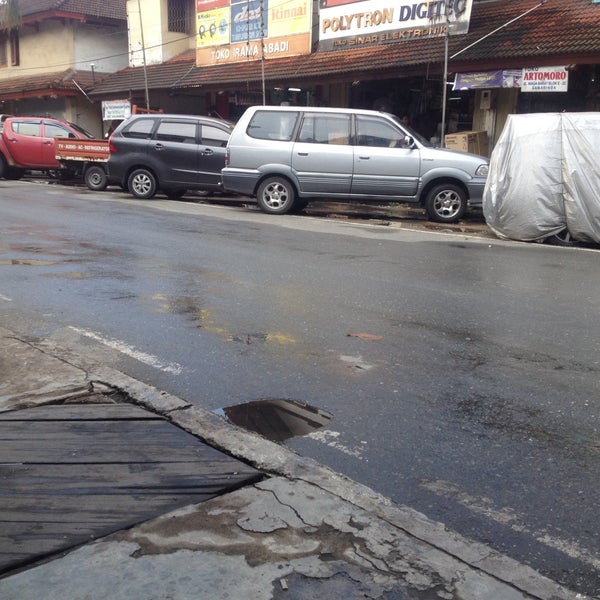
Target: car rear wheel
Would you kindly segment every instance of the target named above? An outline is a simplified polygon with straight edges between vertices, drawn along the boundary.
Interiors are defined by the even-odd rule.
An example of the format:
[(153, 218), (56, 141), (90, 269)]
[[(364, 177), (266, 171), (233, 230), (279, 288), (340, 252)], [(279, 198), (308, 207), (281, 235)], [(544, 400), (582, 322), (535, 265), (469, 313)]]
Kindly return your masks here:
[(460, 220), (465, 214), (467, 207), (467, 200), (465, 192), (459, 187), (453, 184), (441, 184), (433, 187), (428, 193), (424, 204), (426, 212), (432, 221), (446, 223), (454, 223)]
[(97, 165), (93, 165), (88, 167), (84, 175), (84, 182), (90, 190), (97, 191), (101, 191), (106, 188), (108, 181), (107, 175), (105, 169), (102, 167)]
[(257, 202), (260, 208), (265, 212), (271, 214), (285, 214), (291, 211), (294, 205), (295, 199), (295, 191), (290, 181), (283, 177), (271, 177), (266, 179), (260, 184), (257, 194)]
[(152, 172), (146, 169), (141, 168), (133, 171), (128, 178), (128, 189), (132, 195), (139, 199), (150, 199), (156, 194), (157, 188), (157, 182), (156, 178)]

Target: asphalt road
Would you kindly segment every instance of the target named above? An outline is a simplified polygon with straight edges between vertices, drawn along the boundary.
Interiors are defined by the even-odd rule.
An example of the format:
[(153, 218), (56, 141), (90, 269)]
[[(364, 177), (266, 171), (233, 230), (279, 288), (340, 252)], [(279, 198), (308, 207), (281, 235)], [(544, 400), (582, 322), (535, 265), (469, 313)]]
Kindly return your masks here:
[(505, 242), (493, 237), (478, 217), (452, 228), (432, 227), (417, 215), (392, 218), (385, 213), (368, 222), (351, 217), (269, 216), (239, 204), (134, 200), (123, 192), (93, 193), (86, 189), (0, 180), (0, 325), (27, 335), (53, 339), (146, 382), (212, 410), (263, 398), (301, 400), (331, 412), (334, 418), (327, 427), (286, 444), (474, 539), (483, 541), (574, 590), (600, 595), (600, 543), (597, 512), (600, 483), (599, 391), (600, 345), (598, 250)]

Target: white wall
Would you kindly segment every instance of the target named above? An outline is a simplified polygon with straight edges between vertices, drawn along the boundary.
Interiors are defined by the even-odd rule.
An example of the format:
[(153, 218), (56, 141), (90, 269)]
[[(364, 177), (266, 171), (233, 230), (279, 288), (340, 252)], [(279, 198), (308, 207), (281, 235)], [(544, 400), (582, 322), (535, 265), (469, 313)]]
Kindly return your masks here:
[(125, 24), (121, 29), (95, 27), (84, 24), (77, 24), (74, 29), (74, 58), (75, 68), (79, 70), (91, 70), (90, 66), (93, 62), (95, 72), (114, 72), (128, 66), (129, 62), (128, 49), (128, 36)]
[[(195, 48), (196, 41), (194, 35), (169, 32), (167, 13), (168, 4), (167, 0), (127, 0), (127, 9), (129, 36), (130, 66), (135, 67), (143, 66), (144, 62), (143, 48), (145, 48), (145, 60), (147, 65), (159, 64), (191, 48)], [(194, 0), (189, 0), (191, 5), (195, 6)], [(142, 42), (142, 26), (143, 28), (143, 45)], [(140, 7), (141, 9), (141, 24), (140, 21)]]

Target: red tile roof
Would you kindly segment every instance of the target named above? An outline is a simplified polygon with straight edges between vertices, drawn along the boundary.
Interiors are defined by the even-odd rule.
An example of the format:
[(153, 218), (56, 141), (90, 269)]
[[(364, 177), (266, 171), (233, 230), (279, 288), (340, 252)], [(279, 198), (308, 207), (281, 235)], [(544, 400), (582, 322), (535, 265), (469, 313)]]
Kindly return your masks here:
[[(450, 71), (583, 63), (600, 64), (600, 5), (587, 0), (546, 0), (543, 4), (538, 0), (492, 0), (485, 2), (474, 2), (469, 34), (449, 38), (449, 55), (459, 54), (448, 63)], [(422, 74), (424, 69), (439, 74), (443, 68), (444, 38), (428, 38), (332, 52), (316, 52), (310, 55), (264, 60), (265, 80), (270, 82), (307, 80), (311, 82), (379, 78), (391, 76)], [(214, 88), (260, 82), (262, 78), (260, 60), (224, 65), (195, 67), (195, 52), (191, 50), (163, 64), (147, 67), (148, 88), (152, 89), (190, 87)], [(126, 68), (110, 76), (93, 90), (94, 94), (103, 95), (144, 89), (143, 68)], [(514, 19), (531, 10), (525, 17)]]
[[(48, 18), (54, 14), (59, 13), (64, 16), (69, 13), (73, 15), (82, 15), (86, 17), (93, 17), (109, 19), (126, 20), (126, 0), (19, 0), (19, 12), (24, 22), (35, 20), (39, 17), (44, 18)], [(3, 21), (3, 16), (6, 6), (0, 9), (0, 25)]]
[(95, 81), (106, 75), (84, 71), (70, 69), (64, 71), (20, 77), (0, 80), (0, 101), (11, 99), (17, 100), (26, 97), (52, 95), (74, 95), (81, 94), (74, 81), (84, 90), (91, 88)]

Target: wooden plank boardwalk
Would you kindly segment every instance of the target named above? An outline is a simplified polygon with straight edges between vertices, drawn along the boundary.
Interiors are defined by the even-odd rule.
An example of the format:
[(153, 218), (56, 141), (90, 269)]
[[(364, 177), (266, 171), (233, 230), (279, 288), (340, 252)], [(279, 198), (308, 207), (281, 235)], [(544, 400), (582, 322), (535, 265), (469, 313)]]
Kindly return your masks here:
[(261, 479), (261, 472), (211, 447), (159, 416), (131, 404), (106, 404), (52, 405), (0, 413), (0, 575), (48, 556), (149, 519), (184, 505), (200, 502)]

